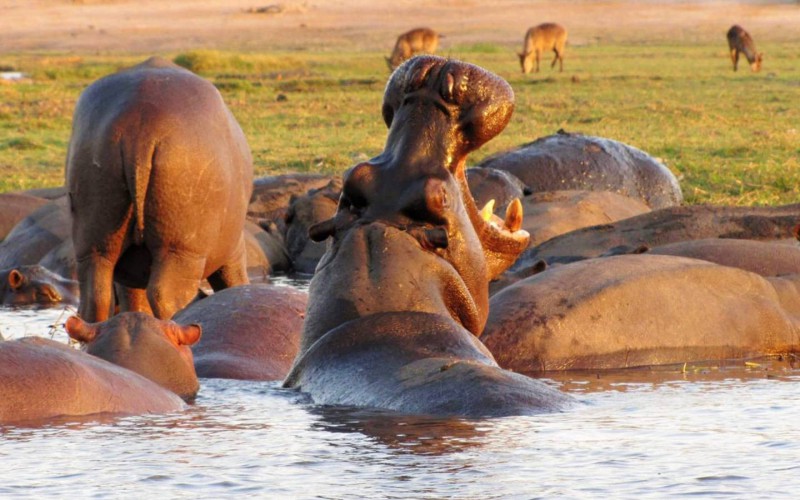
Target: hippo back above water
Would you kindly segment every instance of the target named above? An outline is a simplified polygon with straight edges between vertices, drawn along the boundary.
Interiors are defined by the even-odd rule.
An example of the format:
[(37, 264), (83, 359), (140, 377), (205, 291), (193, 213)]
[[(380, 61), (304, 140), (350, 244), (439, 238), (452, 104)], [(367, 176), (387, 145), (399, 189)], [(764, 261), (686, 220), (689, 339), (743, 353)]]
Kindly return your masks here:
[(561, 132), (542, 138), (513, 150), (496, 154), (483, 161), (478, 167), (489, 167), (507, 171), (515, 175), (534, 192), (560, 190), (576, 190), (609, 191), (641, 200), (653, 209), (680, 205), (683, 199), (681, 190), (676, 178), (667, 167), (637, 148), (613, 140), (579, 134)]
[(67, 161), (66, 177), (73, 220), (73, 238), (81, 288), (80, 315), (88, 321), (104, 321), (112, 304), (113, 280), (145, 295), (156, 317), (169, 318), (193, 298), (202, 279), (206, 277), (215, 289), (246, 283), (245, 250), (242, 230), (253, 181), (252, 160), (245, 136), (213, 84), (163, 59), (153, 58), (141, 64), (99, 80), (85, 90), (77, 103)]

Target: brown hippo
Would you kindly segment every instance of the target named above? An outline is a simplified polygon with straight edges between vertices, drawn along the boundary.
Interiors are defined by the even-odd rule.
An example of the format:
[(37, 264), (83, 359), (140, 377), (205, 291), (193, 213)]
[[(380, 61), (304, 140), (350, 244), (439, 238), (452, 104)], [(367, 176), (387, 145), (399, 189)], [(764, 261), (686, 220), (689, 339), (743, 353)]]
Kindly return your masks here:
[(185, 408), (184, 402), (176, 395), (144, 377), (131, 371), (49, 339), (38, 337), (25, 337), (20, 339), (0, 342), (0, 424), (40, 424), (57, 417), (102, 414), (121, 414), (125, 415), (174, 412)]
[(28, 306), (33, 305), (41, 307), (56, 307), (64, 305), (78, 306), (78, 282), (64, 278), (39, 265), (29, 265), (0, 271), (0, 304), (4, 306)]
[(43, 198), (29, 195), (24, 193), (0, 193), (0, 241), (4, 240), (12, 229), (21, 221), (37, 209), (50, 202)]
[(560, 190), (576, 190), (609, 191), (641, 200), (653, 209), (680, 205), (683, 198), (677, 179), (667, 167), (642, 151), (628, 145), (613, 140), (560, 131), (553, 135), (541, 138), (510, 151), (499, 153), (486, 159), (478, 165), (508, 171), (517, 177), (534, 192)]
[(335, 215), (342, 188), (341, 180), (335, 180), (321, 188), (313, 189), (302, 195), (293, 197), (286, 216), (286, 247), (294, 271), (307, 274), (313, 274), (319, 261), (325, 253), (327, 246), (325, 242), (317, 242), (310, 239), (308, 233), (309, 228), (315, 224), (330, 219)]
[(580, 228), (609, 223), (650, 212), (650, 208), (639, 200), (607, 191), (568, 191), (545, 191), (527, 196), (522, 200), (524, 216), (523, 228), (531, 234), (530, 247), (538, 245), (554, 237)]
[(310, 174), (292, 173), (272, 176), (268, 176), (255, 179), (251, 199), (248, 206), (247, 216), (251, 219), (257, 221), (261, 220), (282, 222), (285, 218), (292, 197), (302, 195), (313, 189), (322, 188), (332, 181), (334, 177), (322, 174)]
[(493, 209), (495, 214), (502, 215), (513, 200), (520, 199), (527, 195), (531, 194), (531, 190), (513, 175), (507, 172), (491, 168), (470, 168), (465, 171), (470, 191), (477, 206), (484, 207), (494, 199)]
[(202, 378), (226, 378), (252, 380), (280, 380), (285, 377), (298, 351), (301, 332), (307, 299), (307, 294), (289, 287), (252, 284), (226, 289), (193, 303), (175, 315), (175, 321), (185, 324), (192, 323), (201, 325), (203, 332), (202, 340), (192, 348), (197, 375)]
[(481, 338), (503, 367), (525, 373), (560, 370), (606, 369), (742, 358), (800, 351), (800, 275), (778, 278), (765, 278), (754, 273), (701, 260), (673, 256), (640, 254), (591, 259), (551, 268), (513, 285), (492, 296), (489, 318)]
[(143, 63), (96, 81), (82, 93), (76, 106), (66, 168), (66, 177), (73, 220), (73, 238), (81, 288), (80, 316), (90, 322), (106, 320), (113, 299), (113, 281), (145, 294), (155, 316), (166, 320), (193, 299), (202, 278), (207, 278), (215, 290), (247, 283), (243, 227), (253, 181), (252, 159), (244, 134), (213, 84), (161, 58), (152, 58)]
[(605, 255), (631, 253), (643, 246), (652, 247), (680, 241), (710, 238), (729, 238), (759, 240), (779, 240), (792, 238), (795, 228), (800, 220), (800, 204), (775, 207), (744, 207), (701, 205), (668, 208), (654, 211), (607, 224), (578, 229), (553, 238), (524, 252), (512, 268), (515, 272), (527, 268), (542, 259), (550, 263), (567, 262)]
[(381, 408), (408, 414), (453, 415), (469, 417), (530, 414), (564, 408), (572, 398), (541, 382), (500, 369), (476, 336), (482, 331), (488, 312), (488, 281), (506, 269), (527, 244), (529, 235), (520, 229), (521, 205), (512, 202), (504, 221), (488, 214), (485, 221), (471, 197), (465, 175), (466, 155), (492, 138), (508, 124), (513, 108), (513, 91), (504, 80), (476, 66), (433, 56), (418, 56), (404, 63), (391, 77), (385, 91), (382, 113), (390, 132), (383, 153), (348, 170), (336, 216), (309, 229), (313, 240), (333, 239), (312, 280), (299, 354), (283, 386), (304, 391), (317, 404)]
[(67, 195), (67, 190), (66, 186), (57, 186), (59, 187), (39, 188), (29, 189), (21, 192), (22, 194), (26, 194), (32, 196), (42, 198), (49, 200), (54, 201)]
[(46, 203), (21, 220), (10, 232), (0, 245), (0, 269), (20, 266), (37, 264), (41, 259), (71, 236), (71, 218), (68, 210), (66, 197), (61, 199)]
[(84, 344), (83, 349), (88, 353), (137, 373), (153, 381), (176, 394), (187, 401), (193, 401), (199, 388), (198, 380), (195, 371), (190, 347), (200, 339), (202, 329), (199, 325), (191, 324), (181, 325), (169, 320), (160, 320), (148, 314), (139, 312), (123, 312), (106, 321), (98, 323), (88, 323), (75, 316), (69, 317), (64, 327), (71, 338)]
[(648, 253), (656, 255), (672, 255), (700, 259), (726, 266), (734, 267), (759, 274), (766, 277), (793, 274), (800, 274), (800, 245), (782, 243), (736, 239), (702, 239), (676, 242), (647, 249)]

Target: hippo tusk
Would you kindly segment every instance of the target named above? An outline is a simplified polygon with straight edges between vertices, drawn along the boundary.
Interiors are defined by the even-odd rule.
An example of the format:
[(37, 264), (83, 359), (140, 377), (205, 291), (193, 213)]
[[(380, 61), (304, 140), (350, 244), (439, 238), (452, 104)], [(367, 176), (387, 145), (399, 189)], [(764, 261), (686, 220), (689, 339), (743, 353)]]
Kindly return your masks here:
[(512, 233), (517, 231), (521, 228), (523, 220), (523, 208), (519, 198), (515, 198), (507, 207), (505, 219), (505, 227)]
[(491, 219), (494, 211), (495, 200), (491, 198), (480, 211), (481, 218), (488, 223)]

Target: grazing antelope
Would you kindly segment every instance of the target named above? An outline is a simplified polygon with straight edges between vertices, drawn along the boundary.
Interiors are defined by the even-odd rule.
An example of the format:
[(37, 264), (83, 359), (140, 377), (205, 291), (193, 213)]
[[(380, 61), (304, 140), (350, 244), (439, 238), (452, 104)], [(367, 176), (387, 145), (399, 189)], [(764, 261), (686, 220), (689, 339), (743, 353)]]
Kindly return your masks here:
[(733, 70), (736, 72), (740, 53), (743, 53), (747, 59), (753, 72), (758, 72), (761, 68), (762, 61), (763, 57), (763, 53), (757, 53), (753, 39), (745, 29), (738, 25), (734, 25), (728, 30), (727, 35), (731, 58), (733, 63)]
[(528, 29), (524, 41), (523, 52), (518, 54), (523, 73), (528, 74), (532, 70), (533, 60), (535, 56), (536, 67), (535, 71), (539, 73), (539, 62), (541, 54), (547, 50), (554, 50), (555, 57), (551, 65), (552, 69), (557, 61), (560, 63), (560, 71), (563, 71), (563, 57), (567, 35), (566, 29), (561, 25), (554, 23), (544, 23)]
[(398, 37), (393, 51), (390, 57), (386, 58), (387, 63), (392, 71), (398, 67), (401, 63), (415, 55), (422, 53), (434, 54), (438, 46), (440, 35), (429, 28), (416, 28), (402, 34)]

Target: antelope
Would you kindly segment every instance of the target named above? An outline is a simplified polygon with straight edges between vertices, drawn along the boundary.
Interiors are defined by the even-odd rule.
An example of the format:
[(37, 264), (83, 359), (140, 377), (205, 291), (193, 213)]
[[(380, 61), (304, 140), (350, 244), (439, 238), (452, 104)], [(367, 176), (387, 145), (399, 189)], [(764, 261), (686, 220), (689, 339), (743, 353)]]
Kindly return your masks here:
[(544, 23), (528, 29), (524, 41), (523, 52), (518, 54), (523, 73), (528, 75), (532, 68), (534, 55), (535, 56), (536, 66), (535, 72), (539, 72), (539, 62), (541, 54), (547, 50), (553, 50), (555, 57), (551, 64), (551, 70), (558, 60), (560, 64), (560, 71), (563, 71), (563, 57), (567, 35), (566, 29), (561, 25), (554, 23)]
[(738, 25), (734, 25), (727, 31), (727, 38), (734, 71), (737, 71), (738, 62), (740, 53), (743, 53), (747, 59), (753, 72), (758, 72), (761, 68), (762, 61), (763, 57), (763, 53), (757, 53), (753, 39), (745, 29)]
[(390, 69), (393, 70), (406, 60), (419, 53), (425, 53), (434, 54), (438, 46), (440, 35), (431, 29), (422, 27), (424, 28), (416, 28), (404, 33), (398, 37), (393, 51), (390, 57), (385, 58)]

